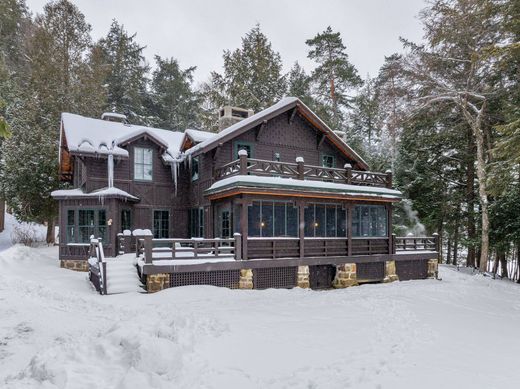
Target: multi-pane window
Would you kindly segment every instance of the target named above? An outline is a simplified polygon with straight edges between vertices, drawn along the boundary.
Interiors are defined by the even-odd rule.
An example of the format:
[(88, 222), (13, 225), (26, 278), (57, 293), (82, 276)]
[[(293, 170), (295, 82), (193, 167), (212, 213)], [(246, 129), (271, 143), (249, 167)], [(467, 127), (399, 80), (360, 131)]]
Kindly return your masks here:
[(235, 147), (235, 158), (238, 159), (238, 152), (241, 150), (245, 150), (247, 153), (247, 157), (249, 158), (253, 158), (253, 145), (249, 143), (245, 142), (236, 142), (234, 143)]
[(231, 217), (229, 209), (221, 212), (221, 237), (224, 238), (229, 238), (231, 235)]
[(199, 157), (197, 156), (198, 157), (193, 157), (191, 160), (191, 178), (193, 182), (199, 178)]
[(258, 237), (298, 237), (298, 208), (290, 202), (264, 201), (255, 201), (252, 205), (248, 207), (248, 232), (249, 236)]
[(190, 210), (190, 231), (191, 237), (200, 237), (200, 238), (204, 237), (204, 208), (195, 208)]
[(341, 205), (331, 204), (317, 204), (319, 203), (306, 205), (304, 212), (304, 235), (307, 237), (346, 237), (346, 212)]
[(131, 216), (131, 210), (129, 209), (125, 209), (121, 210), (121, 232), (125, 231), (126, 230), (130, 230), (132, 229)]
[(67, 212), (67, 222), (66, 235), (67, 243), (89, 243), (92, 235), (96, 238), (101, 238), (103, 242), (108, 242), (107, 225), (106, 210), (89, 210), (82, 209), (78, 210), (70, 209)]
[(153, 150), (150, 148), (134, 147), (134, 180), (151, 181), (153, 178)]
[(169, 211), (165, 210), (153, 210), (153, 230), (154, 238), (169, 238)]
[(386, 237), (388, 233), (388, 219), (386, 207), (381, 205), (359, 205), (354, 207), (353, 211), (352, 226), (352, 235), (355, 237)]
[(335, 157), (331, 155), (324, 155), (326, 154), (322, 155), (322, 167), (330, 168), (334, 168), (335, 166)]

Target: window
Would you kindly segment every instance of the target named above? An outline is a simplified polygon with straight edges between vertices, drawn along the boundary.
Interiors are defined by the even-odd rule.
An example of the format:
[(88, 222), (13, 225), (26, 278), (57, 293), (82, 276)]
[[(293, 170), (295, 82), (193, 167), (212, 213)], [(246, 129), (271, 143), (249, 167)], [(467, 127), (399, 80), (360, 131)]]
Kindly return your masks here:
[(199, 178), (199, 157), (197, 156), (198, 157), (193, 157), (191, 160), (191, 178), (193, 182)]
[(66, 239), (67, 243), (90, 243), (90, 237), (100, 238), (104, 242), (108, 242), (106, 210), (88, 210), (82, 209), (78, 210), (72, 209), (68, 209), (67, 214)]
[(153, 150), (150, 148), (134, 147), (134, 180), (151, 181), (153, 178)]
[(385, 206), (375, 205), (359, 205), (354, 207), (352, 225), (353, 230), (352, 231), (354, 237), (386, 237), (388, 233), (387, 222), (387, 211)]
[(346, 237), (346, 212), (341, 205), (331, 204), (309, 204), (304, 211), (304, 235), (307, 237)]
[(190, 231), (191, 237), (200, 237), (200, 238), (204, 237), (204, 208), (195, 208), (190, 210)]
[(322, 167), (330, 168), (334, 168), (336, 164), (335, 163), (335, 157), (330, 155), (322, 155)]
[(131, 216), (131, 210), (129, 209), (124, 209), (122, 210), (121, 211), (121, 232), (132, 229)]
[(153, 230), (154, 238), (169, 238), (169, 211), (165, 210), (153, 210)]
[(289, 202), (265, 201), (255, 201), (252, 205), (248, 207), (248, 230), (249, 236), (273, 237), (298, 237), (298, 208)]
[(275, 161), (280, 162), (281, 158), (281, 156), (279, 152), (275, 152), (274, 154), (273, 152), (273, 161)]
[(75, 242), (76, 240), (75, 231), (76, 233), (75, 226), (75, 211), (73, 210), (68, 210), (67, 213), (67, 225), (66, 229), (67, 237), (66, 236), (67, 242)]
[(238, 151), (242, 150), (246, 150), (248, 159), (249, 158), (253, 158), (253, 152), (254, 152), (252, 143), (244, 142), (235, 142), (234, 145), (234, 153), (235, 159), (239, 159), (238, 152)]
[(221, 216), (221, 237), (224, 238), (229, 238), (231, 235), (231, 221), (230, 212), (231, 211), (227, 210), (226, 211), (222, 211)]

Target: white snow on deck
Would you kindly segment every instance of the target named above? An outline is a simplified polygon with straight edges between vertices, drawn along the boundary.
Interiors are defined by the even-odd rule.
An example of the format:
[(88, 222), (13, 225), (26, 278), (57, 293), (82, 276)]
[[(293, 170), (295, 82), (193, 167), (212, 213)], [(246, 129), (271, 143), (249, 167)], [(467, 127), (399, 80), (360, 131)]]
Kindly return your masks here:
[(249, 175), (235, 175), (215, 182), (207, 191), (214, 191), (230, 185), (243, 183), (244, 184), (254, 185), (275, 186), (296, 187), (308, 189), (325, 190), (331, 190), (341, 192), (348, 195), (357, 195), (361, 194), (365, 196), (374, 196), (390, 198), (401, 198), (402, 193), (397, 190), (389, 188), (355, 185), (309, 180), (299, 180), (290, 178), (278, 177), (269, 177)]
[(135, 293), (101, 296), (93, 291), (86, 280), (86, 274), (58, 268), (57, 248), (33, 249), (17, 246), (0, 253), (0, 383), (2, 389), (25, 388), (189, 388), (328, 389), (361, 388), (516, 388), (520, 377), (517, 360), (520, 338), (517, 334), (520, 327), (520, 285), (464, 273), (441, 265), (441, 281), (429, 280), (370, 285), (330, 291), (292, 290), (236, 290), (199, 286), (174, 288), (151, 295)]

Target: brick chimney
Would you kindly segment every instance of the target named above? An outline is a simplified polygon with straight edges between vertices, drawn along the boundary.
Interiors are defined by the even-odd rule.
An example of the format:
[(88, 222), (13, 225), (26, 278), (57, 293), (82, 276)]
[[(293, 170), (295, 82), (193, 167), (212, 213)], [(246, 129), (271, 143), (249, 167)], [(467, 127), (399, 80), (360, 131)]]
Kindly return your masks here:
[(224, 106), (219, 110), (218, 115), (218, 130), (219, 132), (228, 127), (240, 121), (253, 115), (254, 114), (253, 110), (236, 107), (228, 106)]

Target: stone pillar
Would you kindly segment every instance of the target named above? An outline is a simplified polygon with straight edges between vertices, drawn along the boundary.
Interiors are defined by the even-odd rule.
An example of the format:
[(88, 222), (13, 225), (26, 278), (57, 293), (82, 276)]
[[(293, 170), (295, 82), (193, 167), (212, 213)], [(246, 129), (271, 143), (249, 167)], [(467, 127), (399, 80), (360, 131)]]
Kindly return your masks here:
[(301, 288), (310, 288), (310, 280), (309, 275), (310, 277), (309, 267), (307, 266), (298, 266), (297, 281), (297, 286)]
[(240, 274), (239, 289), (253, 289), (253, 273), (252, 269), (240, 269)]
[(146, 276), (146, 284), (147, 292), (154, 293), (170, 287), (170, 274), (166, 273), (159, 273), (157, 274), (150, 274)]
[(428, 278), (433, 278), (437, 279), (438, 277), (438, 259), (429, 259), (428, 262)]
[(358, 285), (357, 278), (356, 267), (356, 263), (347, 263), (349, 264), (344, 264), (336, 266), (336, 273), (335, 278), (333, 281), (333, 288), (344, 288), (356, 285)]
[(385, 277), (383, 281), (384, 282), (391, 282), (398, 281), (399, 279), (396, 273), (396, 268), (395, 261), (391, 260), (392, 261), (386, 261), (385, 264)]

